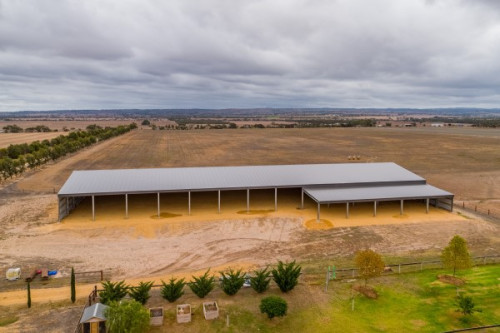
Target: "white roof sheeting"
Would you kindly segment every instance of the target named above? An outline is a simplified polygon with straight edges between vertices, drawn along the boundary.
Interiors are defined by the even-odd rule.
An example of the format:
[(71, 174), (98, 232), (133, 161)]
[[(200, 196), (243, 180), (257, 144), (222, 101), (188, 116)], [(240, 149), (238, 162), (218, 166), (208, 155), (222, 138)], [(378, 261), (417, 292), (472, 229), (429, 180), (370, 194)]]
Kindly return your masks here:
[(386, 186), (364, 187), (342, 188), (330, 188), (326, 187), (320, 188), (304, 188), (304, 190), (311, 198), (317, 202), (322, 203), (358, 202), (363, 201), (388, 201), (393, 200), (416, 199), (434, 198), (453, 197), (453, 194), (430, 185), (423, 185), (418, 184), (414, 185)]
[(105, 311), (108, 306), (105, 305), (100, 303), (96, 303), (91, 306), (85, 308), (83, 314), (81, 318), (80, 323), (85, 323), (94, 318), (101, 320), (106, 320), (106, 316), (104, 315)]
[(406, 183), (425, 184), (425, 179), (392, 162), (386, 163), (353, 163), (331, 164), (281, 165), (254, 166), (207, 167), (168, 168), (148, 169), (127, 169), (74, 171), (59, 192), (59, 196), (77, 196), (166, 192), (172, 191), (205, 190), (287, 187), (298, 187), (320, 185), (348, 186), (379, 185), (394, 183)]

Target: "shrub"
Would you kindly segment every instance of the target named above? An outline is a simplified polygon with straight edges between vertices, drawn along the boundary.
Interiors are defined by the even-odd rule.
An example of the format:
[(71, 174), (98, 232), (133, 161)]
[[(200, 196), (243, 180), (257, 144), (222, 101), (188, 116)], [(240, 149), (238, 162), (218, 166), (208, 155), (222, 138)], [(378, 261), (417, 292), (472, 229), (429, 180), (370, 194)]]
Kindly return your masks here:
[(102, 282), (103, 291), (99, 292), (100, 302), (104, 304), (108, 304), (114, 301), (118, 301), (125, 297), (127, 293), (129, 287), (122, 281), (114, 283), (109, 281), (105, 281), (107, 282)]
[(136, 301), (144, 305), (150, 297), (150, 291), (153, 284), (153, 282), (143, 282), (141, 281), (139, 285), (139, 286), (129, 288), (128, 293), (132, 299), (133, 298)]
[(149, 311), (142, 306), (139, 302), (132, 300), (128, 301), (117, 302), (117, 301), (110, 302), (109, 306), (105, 311), (107, 330), (111, 333), (122, 333), (120, 332), (137, 333), (146, 332), (149, 328), (150, 316)]
[(171, 278), (168, 284), (166, 283), (162, 280), (162, 284), (163, 286), (161, 290), (161, 294), (163, 298), (167, 300), (171, 303), (174, 302), (181, 297), (184, 293), (183, 289), (186, 284), (183, 278), (179, 280), (177, 280), (173, 278)]
[(471, 315), (475, 312), (480, 312), (482, 311), (475, 309), (475, 304), (472, 298), (473, 297), (460, 295), (457, 298), (457, 304), (458, 308), (457, 311), (462, 313), (464, 316)]
[(259, 307), (261, 312), (267, 314), (268, 318), (271, 319), (274, 317), (281, 317), (287, 314), (287, 302), (279, 296), (269, 296), (262, 299)]
[(254, 271), (254, 276), (250, 278), (251, 287), (258, 293), (262, 293), (268, 289), (269, 287), (270, 282), (271, 278), (270, 279), (271, 272), (269, 272), (267, 267), (264, 269)]
[(272, 275), (275, 282), (279, 287), (281, 291), (285, 293), (292, 290), (298, 283), (298, 279), (300, 275), (301, 271), (301, 265), (296, 265), (295, 261), (288, 263), (283, 263), (282, 261), (278, 261), (278, 264), (276, 268), (272, 270)]
[(205, 273), (205, 274), (199, 277), (197, 277), (193, 276), (193, 280), (195, 280), (188, 284), (190, 288), (198, 297), (203, 298), (214, 289), (215, 280), (214, 276), (208, 276), (210, 269)]
[(235, 295), (242, 287), (245, 281), (245, 274), (241, 270), (235, 271), (229, 269), (228, 273), (220, 272), (222, 278), (221, 285), (222, 290), (228, 295)]

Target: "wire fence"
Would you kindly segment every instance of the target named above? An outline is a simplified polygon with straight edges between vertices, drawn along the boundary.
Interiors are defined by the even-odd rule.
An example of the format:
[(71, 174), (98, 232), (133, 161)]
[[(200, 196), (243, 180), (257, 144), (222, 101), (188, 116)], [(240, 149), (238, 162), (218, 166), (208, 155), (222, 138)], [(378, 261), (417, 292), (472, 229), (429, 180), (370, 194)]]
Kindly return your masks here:
[(457, 201), (456, 206), (457, 206), (467, 211), (473, 212), (478, 214), (480, 215), (492, 217), (500, 219), (500, 204), (497, 208), (497, 206), (490, 207), (492, 206), (485, 206), (479, 202), (468, 202), (462, 201), (462, 202), (461, 206)]

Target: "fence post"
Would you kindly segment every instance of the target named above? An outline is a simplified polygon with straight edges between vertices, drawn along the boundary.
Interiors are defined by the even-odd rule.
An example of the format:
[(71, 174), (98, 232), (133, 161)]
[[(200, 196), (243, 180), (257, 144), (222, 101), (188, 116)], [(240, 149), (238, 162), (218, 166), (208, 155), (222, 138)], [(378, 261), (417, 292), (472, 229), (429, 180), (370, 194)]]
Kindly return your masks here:
[(401, 272), (401, 264), (399, 264), (398, 267), (398, 274), (402, 273)]
[(103, 281), (103, 270), (101, 270), (100, 273), (101, 279), (99, 280)]
[(424, 270), (423, 269), (423, 262), (421, 262), (420, 267), (420, 271)]

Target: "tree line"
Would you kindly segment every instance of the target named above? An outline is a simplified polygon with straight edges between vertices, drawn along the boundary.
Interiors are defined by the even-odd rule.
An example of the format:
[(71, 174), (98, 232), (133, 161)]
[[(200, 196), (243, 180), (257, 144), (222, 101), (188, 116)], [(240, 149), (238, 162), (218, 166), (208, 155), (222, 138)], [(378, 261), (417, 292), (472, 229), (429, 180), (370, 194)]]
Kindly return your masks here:
[(21, 174), (28, 169), (33, 169), (50, 161), (54, 161), (61, 157), (79, 150), (101, 141), (127, 133), (133, 129), (137, 128), (137, 124), (133, 123), (129, 125), (122, 125), (115, 127), (107, 127), (103, 128), (95, 124), (87, 126), (85, 131), (81, 130), (69, 133), (68, 135), (61, 135), (50, 140), (36, 141), (30, 143), (16, 144), (12, 144), (5, 148), (0, 149), (0, 180), (5, 180)]

